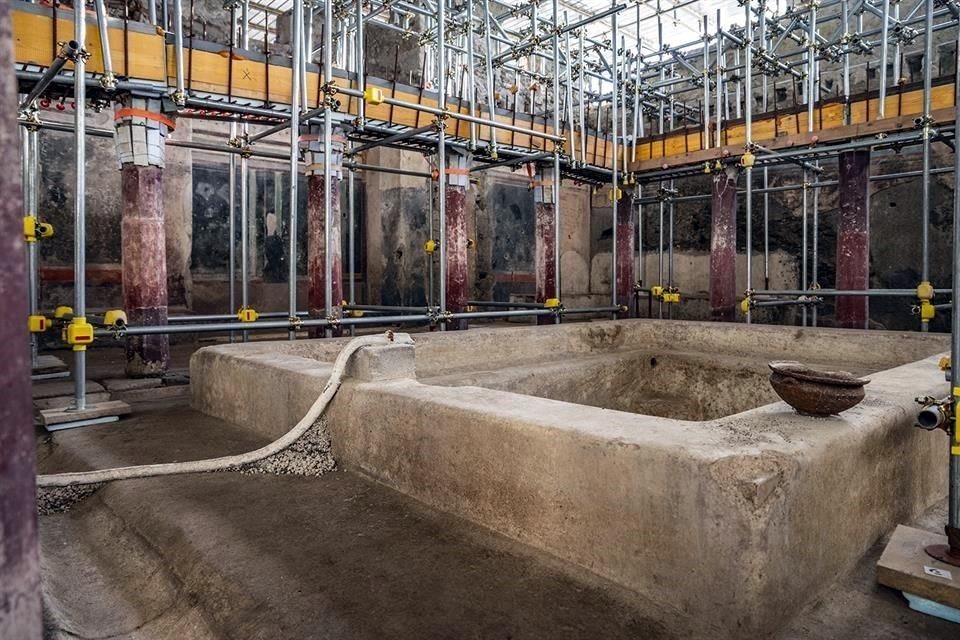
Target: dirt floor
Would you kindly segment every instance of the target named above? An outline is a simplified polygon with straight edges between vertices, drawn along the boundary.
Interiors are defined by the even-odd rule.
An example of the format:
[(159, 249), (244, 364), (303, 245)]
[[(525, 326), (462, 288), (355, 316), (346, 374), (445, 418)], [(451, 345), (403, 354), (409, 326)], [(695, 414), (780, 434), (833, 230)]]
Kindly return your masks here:
[[(558, 638), (685, 638), (682, 611), (664, 611), (627, 590), (468, 522), (443, 514), (356, 474), (340, 471), (316, 478), (228, 473), (122, 482), (103, 488), (69, 512), (44, 516), (40, 519), (48, 631), (51, 638), (345, 638)], [(135, 403), (133, 416), (118, 423), (37, 436), (41, 473), (79, 470), (124, 464), (194, 459), (249, 450), (264, 443), (244, 430), (189, 409), (185, 398)], [(874, 583), (875, 564), (884, 545), (880, 540), (854, 571), (788, 624), (778, 638), (794, 640), (833, 638), (911, 638), (954, 639), (960, 636), (960, 627), (910, 611), (901, 595)], [(122, 350), (92, 351), (90, 369), (94, 377), (122, 365)], [(941, 505), (914, 525), (938, 530), (945, 516)], [(173, 367), (185, 367), (193, 344), (175, 345)]]

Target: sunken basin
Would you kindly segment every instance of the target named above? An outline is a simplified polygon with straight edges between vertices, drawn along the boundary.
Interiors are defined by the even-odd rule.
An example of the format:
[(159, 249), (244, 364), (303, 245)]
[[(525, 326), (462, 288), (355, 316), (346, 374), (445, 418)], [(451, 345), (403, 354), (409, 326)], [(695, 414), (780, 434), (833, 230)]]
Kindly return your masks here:
[[(773, 633), (847, 570), (885, 533), (946, 495), (947, 448), (940, 436), (913, 428), (916, 396), (942, 394), (945, 385), (935, 357), (949, 348), (948, 337), (932, 334), (821, 329), (672, 321), (626, 320), (413, 335), (417, 344), (361, 350), (329, 411), (328, 424), (338, 465), (356, 470), (436, 508), (461, 516), (605, 577), (664, 607), (663, 625), (689, 637), (750, 638)], [(321, 391), (344, 339), (222, 345), (200, 349), (190, 361), (194, 407), (274, 438), (299, 420)], [(871, 378), (862, 403), (835, 417), (804, 417), (779, 400), (768, 383), (768, 362), (793, 359), (823, 370), (840, 370)]]

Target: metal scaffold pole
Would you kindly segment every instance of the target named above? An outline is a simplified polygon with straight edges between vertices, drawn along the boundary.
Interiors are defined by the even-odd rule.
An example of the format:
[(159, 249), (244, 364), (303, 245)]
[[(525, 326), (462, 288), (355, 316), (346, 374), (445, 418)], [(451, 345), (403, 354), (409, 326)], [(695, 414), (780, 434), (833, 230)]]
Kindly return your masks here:
[[(921, 287), (930, 286), (929, 243), (930, 211), (931, 206), (930, 189), (931, 149), (933, 132), (932, 127), (932, 69), (933, 47), (933, 16), (936, 0), (926, 0), (925, 29), (926, 27), (923, 72), (922, 161), (921, 192)], [(921, 331), (925, 332), (929, 331), (929, 320), (921, 315)]]
[[(86, 137), (85, 133), (86, 121), (86, 86), (85, 79), (87, 54), (84, 47), (86, 39), (85, 6), (83, 2), (76, 2), (74, 10), (75, 33), (74, 38), (80, 47), (74, 59), (74, 95), (75, 103), (74, 118), (75, 172), (74, 195), (74, 318), (71, 322), (81, 325), (85, 322), (86, 310), (86, 199)], [(78, 411), (86, 410), (86, 345), (76, 344), (74, 348), (75, 361), (73, 370), (74, 386), (74, 408)]]
[[(559, 151), (555, 145), (553, 159), (552, 197), (554, 220), (554, 265), (555, 287), (554, 295), (557, 299), (562, 300), (561, 281), (561, 209), (560, 186), (561, 175)], [(555, 131), (560, 132), (560, 97), (559, 50), (559, 34), (552, 39), (553, 45), (553, 82), (552, 86), (553, 102), (553, 122)], [(559, 33), (559, 0), (553, 0), (552, 6), (553, 14), (553, 29), (555, 34)], [(560, 322), (560, 316), (556, 315), (556, 322)]]
[[(291, 104), (290, 127), (289, 167), (288, 266), (288, 310), (290, 318), (296, 318), (297, 306), (298, 254), (298, 212), (299, 150), (299, 125), (301, 112), (300, 85), (300, 66), (303, 62), (302, 57), (302, 32), (303, 0), (294, 0), (291, 16), (292, 26)], [(288, 333), (289, 340), (296, 340), (296, 332), (291, 329)], [(331, 22), (325, 21), (325, 34), (329, 34)], [(324, 64), (325, 74), (331, 68)], [(331, 54), (328, 47), (325, 56)], [(329, 131), (325, 125), (325, 134)], [(324, 157), (329, 160), (329, 154)]]
[[(38, 213), (37, 204), (37, 157), (38, 153), (36, 129), (31, 127), (19, 127), (21, 132), (21, 151), (24, 217), (32, 217), (36, 222)], [(26, 241), (26, 254), (27, 292), (28, 312), (29, 316), (37, 316), (39, 307), (39, 278), (38, 251), (36, 239)], [(39, 361), (39, 342), (37, 333), (30, 332), (30, 342), (31, 368), (37, 368)]]
[[(746, 290), (750, 292), (753, 288), (752, 271), (752, 249), (753, 245), (752, 228), (753, 215), (752, 204), (753, 189), (752, 180), (753, 163), (752, 156), (752, 116), (753, 100), (752, 77), (752, 47), (753, 37), (751, 25), (751, 0), (745, 0), (744, 58), (745, 90), (744, 98), (745, 132), (745, 156), (752, 159), (742, 163), (745, 168), (745, 208), (746, 242), (745, 250), (746, 258)], [(752, 315), (749, 311), (745, 314), (747, 324), (752, 323)]]
[(611, 67), (612, 78), (611, 87), (611, 107), (610, 111), (612, 148), (611, 193), (612, 227), (614, 235), (611, 247), (611, 274), (610, 278), (611, 294), (611, 306), (615, 307), (619, 305), (616, 288), (617, 272), (617, 244), (615, 235), (618, 227), (618, 203), (620, 196), (618, 169), (618, 116), (617, 112), (619, 83), (618, 72), (618, 53), (617, 49), (618, 37), (618, 13), (611, 14), (612, 42)]
[[(446, 191), (447, 178), (446, 173), (446, 124), (443, 119), (439, 119), (437, 133), (438, 200), (439, 268), (439, 312), (443, 318), (447, 312), (447, 250)], [(446, 110), (446, 71), (445, 42), (446, 0), (438, 0), (437, 25), (437, 70), (438, 104), (441, 111)], [(440, 329), (445, 330), (445, 324), (441, 323)]]
[[(960, 361), (960, 313), (953, 311), (951, 315), (951, 383), (954, 420), (950, 434), (950, 445), (948, 503), (948, 519), (946, 529), (950, 551), (960, 559), (960, 428), (957, 423), (957, 410), (958, 396), (956, 385), (960, 378), (956, 377), (957, 366)], [(954, 184), (952, 258), (952, 301), (960, 301), (960, 149), (954, 155)], [(960, 33), (957, 35), (957, 60), (955, 82), (955, 109), (956, 117), (960, 122)]]
[[(332, 108), (328, 105), (323, 112), (323, 140), (324, 162), (323, 172), (324, 260), (324, 301), (325, 317), (329, 318), (333, 316), (334, 301), (333, 296), (333, 259), (332, 232), (334, 216), (340, 216), (340, 211), (334, 211), (332, 199), (332, 175), (333, 165), (332, 153), (333, 117)], [(323, 54), (323, 82), (333, 83), (333, 21), (332, 2), (328, 1), (324, 3)], [(291, 305), (290, 318), (295, 317), (296, 307)], [(329, 337), (333, 335), (332, 329), (328, 328), (325, 333)], [(340, 305), (340, 299), (335, 302)], [(339, 246), (336, 251), (339, 255)]]

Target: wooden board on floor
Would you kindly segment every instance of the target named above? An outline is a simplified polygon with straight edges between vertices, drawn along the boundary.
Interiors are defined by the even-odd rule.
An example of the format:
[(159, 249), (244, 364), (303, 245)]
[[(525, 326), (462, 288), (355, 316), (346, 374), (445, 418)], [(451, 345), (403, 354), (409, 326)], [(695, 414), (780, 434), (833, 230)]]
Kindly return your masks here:
[(78, 411), (65, 408), (51, 409), (40, 412), (42, 426), (49, 427), (61, 424), (107, 417), (127, 415), (131, 413), (131, 408), (126, 402), (111, 400), (104, 402), (88, 404), (84, 410)]
[(946, 544), (946, 536), (935, 533), (899, 525), (883, 553), (877, 565), (877, 579), (879, 583), (897, 590), (910, 593), (960, 610), (960, 568), (939, 561), (926, 554), (924, 549), (928, 544)]

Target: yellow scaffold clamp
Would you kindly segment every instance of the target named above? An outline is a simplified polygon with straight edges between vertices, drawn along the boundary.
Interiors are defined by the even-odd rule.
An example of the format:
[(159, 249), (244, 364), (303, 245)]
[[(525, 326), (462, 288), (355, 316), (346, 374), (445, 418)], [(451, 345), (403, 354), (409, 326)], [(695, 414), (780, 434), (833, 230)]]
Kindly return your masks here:
[(619, 187), (615, 189), (610, 189), (608, 193), (608, 199), (612, 202), (619, 201), (622, 197), (622, 191)]
[(755, 164), (755, 157), (753, 153), (748, 150), (741, 157), (740, 162), (740, 166), (745, 169), (748, 168), (752, 168)]
[(673, 304), (680, 303), (680, 295), (679, 290), (675, 287), (665, 287), (661, 285), (655, 285), (650, 288), (650, 293), (651, 297), (664, 303)]
[(916, 295), (920, 302), (919, 306), (914, 308), (914, 312), (919, 314), (923, 324), (929, 323), (935, 316), (935, 308), (931, 301), (933, 300), (935, 291), (932, 285), (929, 281), (923, 281), (916, 287)]
[[(956, 415), (954, 413), (953, 420), (951, 442), (951, 448), (950, 450), (951, 456), (960, 456), (960, 429), (958, 426), (956, 419)], [(960, 386), (953, 386), (952, 388), (953, 402), (954, 406), (960, 403)]]
[(384, 103), (384, 97), (383, 90), (377, 87), (371, 86), (367, 86), (364, 91), (363, 98), (366, 103), (373, 105), (378, 105)]
[(240, 322), (249, 323), (254, 322), (258, 319), (259, 315), (257, 311), (250, 307), (241, 307), (237, 313), (237, 317)]
[(35, 215), (28, 215), (23, 218), (24, 239), (27, 243), (31, 243), (35, 242), (39, 239), (44, 239), (53, 237), (54, 233), (54, 229), (52, 224), (39, 221)]
[(104, 326), (111, 328), (118, 328), (126, 326), (127, 322), (127, 315), (123, 310), (117, 309), (105, 311), (103, 319)]
[(430, 239), (425, 242), (424, 246), (424, 250), (426, 254), (431, 254), (435, 253), (439, 246), (439, 244), (436, 240)]
[(753, 306), (752, 299), (749, 297), (744, 297), (739, 304), (739, 308), (742, 313), (747, 314), (752, 310)]
[(94, 337), (94, 327), (83, 317), (73, 317), (70, 323), (66, 324), (62, 331), (62, 337), (63, 341), (70, 345), (74, 351), (85, 351), (88, 345), (93, 343)]
[(556, 309), (560, 307), (560, 298), (549, 298), (545, 300), (543, 306), (547, 309)]
[(64, 320), (72, 316), (73, 316), (73, 308), (69, 306), (62, 305), (55, 308), (54, 313), (54, 318), (58, 320)]
[(30, 315), (28, 318), (28, 328), (31, 333), (44, 333), (52, 324), (49, 318), (42, 315)]

